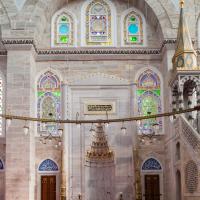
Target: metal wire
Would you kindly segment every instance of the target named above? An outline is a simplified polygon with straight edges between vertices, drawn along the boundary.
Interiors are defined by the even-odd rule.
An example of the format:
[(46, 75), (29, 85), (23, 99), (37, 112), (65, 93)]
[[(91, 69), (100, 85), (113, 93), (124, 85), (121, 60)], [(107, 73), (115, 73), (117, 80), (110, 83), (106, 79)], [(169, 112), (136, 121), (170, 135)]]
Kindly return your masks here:
[(174, 116), (180, 114), (196, 111), (198, 111), (200, 110), (200, 106), (195, 106), (194, 108), (190, 108), (173, 112), (169, 112), (152, 115), (144, 116), (136, 116), (125, 118), (107, 119), (88, 120), (79, 120), (77, 119), (73, 120), (65, 119), (67, 120), (58, 119), (60, 120), (54, 119), (36, 118), (33, 117), (21, 116), (14, 115), (0, 114), (0, 117), (7, 119), (23, 120), (28, 121), (48, 123), (52, 123), (69, 124), (82, 124), (101, 123), (112, 123), (123, 122), (138, 121), (148, 119), (165, 117)]

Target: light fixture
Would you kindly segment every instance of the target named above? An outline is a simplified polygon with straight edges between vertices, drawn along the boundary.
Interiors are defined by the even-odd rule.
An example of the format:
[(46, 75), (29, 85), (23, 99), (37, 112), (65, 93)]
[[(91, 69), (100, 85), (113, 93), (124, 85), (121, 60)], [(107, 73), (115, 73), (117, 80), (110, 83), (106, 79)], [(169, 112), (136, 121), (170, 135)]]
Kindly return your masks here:
[(76, 125), (79, 130), (81, 128), (81, 124), (79, 123), (76, 124)]
[(6, 121), (6, 129), (8, 129), (10, 127), (12, 120), (11, 118), (7, 118)]
[(48, 139), (49, 143), (52, 143), (52, 137), (49, 137)]
[(28, 126), (24, 126), (23, 129), (25, 136), (28, 135), (29, 131), (29, 127)]
[(46, 130), (46, 123), (45, 122), (41, 122), (41, 124), (42, 130)]
[[(41, 132), (40, 135), (40, 143), (42, 144), (46, 144), (47, 142), (51, 144), (53, 143), (54, 144), (57, 149), (59, 147), (57, 146), (62, 146), (62, 142), (63, 130), (60, 126), (59, 128), (60, 125), (57, 126), (52, 128), (51, 126), (49, 127), (48, 128), (48, 124), (47, 122), (43, 123), (45, 122), (41, 123), (44, 125), (45, 123), (45, 131)], [(54, 129), (57, 128), (57, 131)]]
[(121, 130), (122, 134), (124, 134), (125, 136), (127, 128), (125, 126), (123, 121), (122, 124)]
[[(155, 121), (156, 122), (152, 123), (151, 119), (154, 120), (152, 118), (148, 119), (145, 119), (146, 125), (145, 123), (146, 127), (144, 126), (144, 130), (141, 126), (141, 125), (143, 126), (142, 124), (137, 125), (140, 127), (139, 132), (140, 134), (141, 132), (140, 141), (143, 143), (149, 145), (147, 144), (151, 144), (157, 141), (158, 131), (159, 133), (160, 127), (160, 126), (155, 117), (154, 121), (155, 119)], [(151, 116), (149, 115), (153, 114), (149, 111), (147, 111), (147, 116)]]
[(61, 128), (59, 128), (58, 131), (59, 136), (62, 137), (63, 133), (63, 129)]
[(29, 132), (29, 126), (27, 125), (27, 121), (25, 121), (25, 125), (23, 127), (24, 135), (27, 136)]
[(169, 115), (170, 122), (173, 122), (174, 120), (174, 116), (172, 114), (170, 117)]
[(58, 146), (61, 146), (62, 145), (62, 141), (61, 140), (58, 142)]
[(123, 200), (123, 193), (121, 192), (120, 191), (119, 200)]
[(78, 200), (79, 200), (83, 199), (81, 198), (81, 194), (78, 194)]
[(141, 124), (141, 120), (137, 120), (137, 125), (140, 126)]
[(158, 123), (156, 121), (152, 126), (156, 133), (159, 131), (160, 127)]
[(110, 127), (109, 126), (109, 122), (106, 122), (105, 125), (106, 128)]
[(95, 130), (93, 126), (93, 122), (89, 131), (93, 134), (95, 133)]
[(80, 128), (81, 127), (81, 123), (78, 123), (79, 117), (79, 112), (77, 112), (76, 115), (76, 124), (77, 128)]

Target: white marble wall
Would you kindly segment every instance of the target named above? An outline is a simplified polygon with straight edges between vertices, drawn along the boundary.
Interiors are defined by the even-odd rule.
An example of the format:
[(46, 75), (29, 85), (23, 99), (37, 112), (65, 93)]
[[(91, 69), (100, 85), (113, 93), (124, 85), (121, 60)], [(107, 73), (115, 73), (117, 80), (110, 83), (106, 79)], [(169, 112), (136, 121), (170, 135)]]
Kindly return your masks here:
[[(80, 119), (105, 119), (105, 115), (93, 116), (88, 116), (84, 115), (83, 110), (83, 102), (89, 99), (90, 100), (94, 99), (95, 100), (110, 100), (115, 101), (117, 106), (117, 110), (116, 114), (108, 117), (111, 118), (126, 117), (130, 115), (130, 110), (134, 108), (130, 108), (130, 93), (129, 91), (130, 87), (127, 81), (121, 81), (113, 79), (103, 77), (95, 76), (97, 77), (89, 78), (84, 80), (80, 80), (69, 86), (64, 86), (71, 88), (68, 90), (70, 97), (70, 103), (71, 115), (74, 119), (78, 111), (80, 114)], [(120, 192), (124, 192), (127, 200), (132, 199), (133, 191), (133, 183), (132, 148), (132, 135), (135, 134), (131, 132), (127, 125), (127, 135), (122, 135), (121, 130), (121, 124), (110, 124), (106, 131), (110, 148), (114, 150), (115, 156), (115, 192), (116, 190), (115, 196), (118, 197)], [(91, 142), (91, 136), (89, 131), (91, 124), (83, 125), (79, 128), (75, 125), (72, 125), (71, 130), (68, 135), (69, 135), (66, 145), (69, 147), (68, 162), (68, 171), (69, 175), (67, 183), (68, 193), (70, 199), (75, 199), (78, 197), (78, 193), (85, 197), (85, 181), (86, 177), (85, 170), (85, 153), (89, 146)]]

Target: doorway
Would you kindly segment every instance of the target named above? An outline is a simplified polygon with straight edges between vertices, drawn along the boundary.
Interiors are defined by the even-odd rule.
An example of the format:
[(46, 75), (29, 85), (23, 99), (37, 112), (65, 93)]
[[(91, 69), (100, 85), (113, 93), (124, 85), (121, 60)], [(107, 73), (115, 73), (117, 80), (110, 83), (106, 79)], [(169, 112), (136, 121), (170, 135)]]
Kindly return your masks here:
[(181, 174), (179, 170), (177, 170), (176, 175), (176, 198), (177, 200), (181, 200), (181, 192), (182, 194), (181, 189)]
[(160, 184), (159, 175), (145, 175), (145, 192), (144, 197), (145, 195), (145, 200), (160, 200)]
[(41, 200), (56, 200), (56, 176), (54, 175), (50, 176), (41, 176)]

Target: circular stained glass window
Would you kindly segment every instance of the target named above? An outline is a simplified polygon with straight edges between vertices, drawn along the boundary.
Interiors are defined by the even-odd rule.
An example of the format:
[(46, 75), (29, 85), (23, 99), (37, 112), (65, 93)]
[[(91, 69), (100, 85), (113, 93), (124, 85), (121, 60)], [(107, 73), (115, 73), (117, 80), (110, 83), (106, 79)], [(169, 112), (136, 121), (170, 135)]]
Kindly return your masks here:
[(59, 33), (62, 34), (69, 34), (69, 25), (67, 24), (61, 24), (59, 27)]
[(137, 24), (130, 24), (128, 28), (129, 33), (132, 34), (137, 34), (139, 29)]

